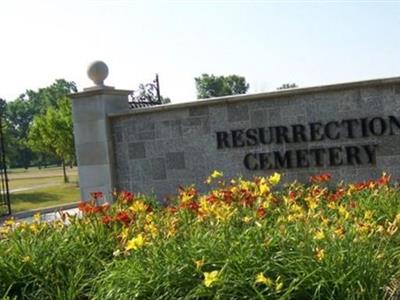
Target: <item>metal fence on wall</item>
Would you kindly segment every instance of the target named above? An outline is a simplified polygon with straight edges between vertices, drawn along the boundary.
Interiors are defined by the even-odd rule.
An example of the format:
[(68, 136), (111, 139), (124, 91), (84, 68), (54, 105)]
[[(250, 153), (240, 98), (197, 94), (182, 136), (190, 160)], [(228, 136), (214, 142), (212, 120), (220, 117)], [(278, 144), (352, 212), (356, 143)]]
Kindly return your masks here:
[(160, 88), (158, 75), (157, 73), (155, 79), (152, 83), (144, 84), (140, 84), (138, 89), (133, 91), (129, 96), (129, 104), (131, 109), (150, 107), (162, 104), (162, 98), (160, 94)]

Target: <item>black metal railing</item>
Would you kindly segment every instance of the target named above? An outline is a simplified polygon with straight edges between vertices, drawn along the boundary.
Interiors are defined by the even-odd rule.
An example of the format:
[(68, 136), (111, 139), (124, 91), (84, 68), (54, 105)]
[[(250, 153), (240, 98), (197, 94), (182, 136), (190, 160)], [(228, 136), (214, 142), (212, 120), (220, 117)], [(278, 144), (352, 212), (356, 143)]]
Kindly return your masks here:
[(144, 84), (140, 84), (138, 89), (133, 91), (129, 96), (129, 104), (131, 109), (149, 107), (162, 104), (162, 98), (160, 94), (160, 86), (159, 81), (158, 74), (156, 74), (156, 78), (152, 83)]
[(4, 216), (11, 215), (11, 207), (9, 189), (7, 172), (6, 159), (5, 147), (4, 130), (4, 115), (6, 107), (6, 101), (0, 98), (0, 217)]

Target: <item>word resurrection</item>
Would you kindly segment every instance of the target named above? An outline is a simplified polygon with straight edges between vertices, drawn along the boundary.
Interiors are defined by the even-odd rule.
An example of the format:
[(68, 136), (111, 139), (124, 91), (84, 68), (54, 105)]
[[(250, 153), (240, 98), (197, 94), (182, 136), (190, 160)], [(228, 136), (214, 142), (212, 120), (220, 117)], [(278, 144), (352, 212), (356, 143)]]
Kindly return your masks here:
[(286, 169), (334, 166), (376, 164), (376, 152), (379, 146), (377, 143), (350, 145), (341, 145), (325, 147), (312, 147), (313, 142), (335, 141), (372, 138), (387, 135), (396, 135), (400, 133), (400, 118), (393, 116), (386, 117), (376, 117), (353, 119), (347, 119), (339, 121), (321, 122), (313, 122), (306, 124), (296, 124), (288, 126), (275, 126), (233, 130), (216, 132), (217, 144), (217, 149), (238, 148), (277, 144), (282, 145), (301, 143), (310, 144), (306, 149), (297, 149), (281, 151), (261, 152), (252, 152), (245, 155), (243, 161), (245, 168), (251, 170)]

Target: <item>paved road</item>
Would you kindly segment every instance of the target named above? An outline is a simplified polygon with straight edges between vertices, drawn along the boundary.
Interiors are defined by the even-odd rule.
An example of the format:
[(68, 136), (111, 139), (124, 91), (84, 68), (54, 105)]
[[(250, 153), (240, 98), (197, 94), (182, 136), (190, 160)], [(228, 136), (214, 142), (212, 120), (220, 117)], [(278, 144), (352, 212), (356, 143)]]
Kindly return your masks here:
[[(48, 221), (46, 222), (53, 221), (59, 219), (60, 219), (60, 212), (48, 212), (50, 213), (41, 214), (41, 220), (44, 221)], [(78, 208), (74, 208), (70, 209), (64, 210), (61, 212), (65, 213), (67, 213), (70, 215), (75, 215), (80, 213), (80, 212)], [(30, 223), (33, 220), (33, 216), (28, 217), (19, 219), (18, 220), (18, 221), (22, 221)]]
[[(72, 203), (66, 205), (55, 207), (51, 207), (40, 209), (22, 212), (14, 214), (14, 215), (10, 217), (16, 219), (17, 221), (28, 222), (28, 223), (32, 222), (34, 214), (40, 213), (43, 221), (51, 221), (55, 220), (60, 219), (60, 212), (69, 213), (67, 214), (74, 215), (81, 213), (77, 207), (77, 203)], [(0, 227), (4, 221), (10, 218), (6, 216), (1, 218), (0, 219)]]

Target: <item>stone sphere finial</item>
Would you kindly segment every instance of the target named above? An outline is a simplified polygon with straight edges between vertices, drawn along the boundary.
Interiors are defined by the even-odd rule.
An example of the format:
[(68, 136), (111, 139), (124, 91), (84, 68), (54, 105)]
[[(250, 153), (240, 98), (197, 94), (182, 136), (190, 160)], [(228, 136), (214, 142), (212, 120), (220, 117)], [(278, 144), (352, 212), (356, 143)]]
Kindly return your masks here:
[(107, 78), (108, 74), (108, 68), (106, 64), (102, 61), (94, 61), (88, 66), (87, 73), (89, 78), (94, 82), (96, 86), (104, 86), (104, 80)]

